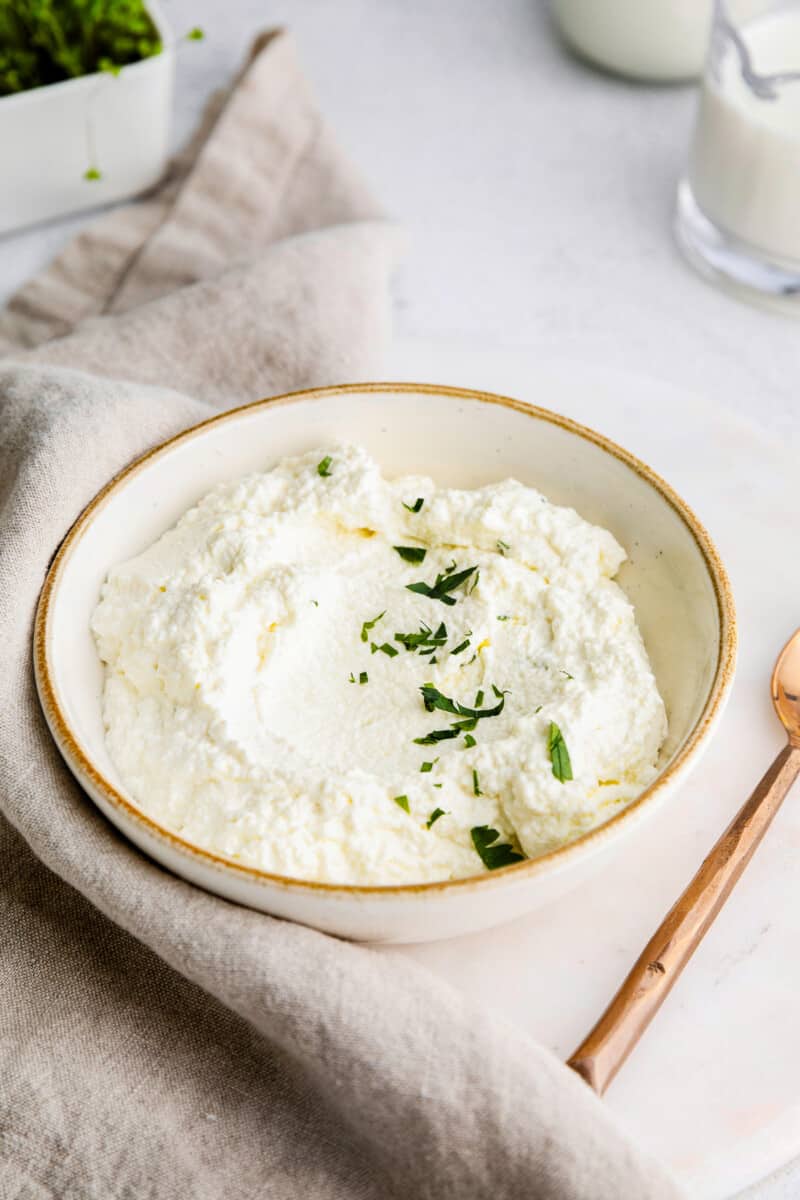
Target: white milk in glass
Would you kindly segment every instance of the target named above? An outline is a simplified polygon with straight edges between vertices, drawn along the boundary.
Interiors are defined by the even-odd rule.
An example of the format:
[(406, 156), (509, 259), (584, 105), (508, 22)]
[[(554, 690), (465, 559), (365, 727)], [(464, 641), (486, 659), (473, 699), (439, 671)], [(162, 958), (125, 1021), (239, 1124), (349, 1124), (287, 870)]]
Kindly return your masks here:
[(800, 268), (800, 3), (778, 7), (738, 25), (738, 29), (724, 28), (715, 34), (715, 47), (702, 91), (696, 131), (689, 162), (689, 181), (696, 204), (714, 225), (775, 262)]

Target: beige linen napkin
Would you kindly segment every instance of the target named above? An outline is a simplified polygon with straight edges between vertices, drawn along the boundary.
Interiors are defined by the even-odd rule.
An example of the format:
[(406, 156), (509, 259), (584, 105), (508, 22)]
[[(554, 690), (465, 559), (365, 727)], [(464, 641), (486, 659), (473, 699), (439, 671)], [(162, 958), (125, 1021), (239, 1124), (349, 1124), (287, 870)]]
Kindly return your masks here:
[(84, 504), (109, 476), (153, 443), (218, 408), (281, 390), (377, 375), (388, 326), (388, 285), (396, 238), (334, 145), (297, 69), (289, 38), (262, 38), (226, 103), (218, 102), (193, 145), (154, 196), (104, 217), (14, 299), (0, 324), (0, 808), (0, 1196), (46, 1200), (211, 1200), (417, 1197), (567, 1200), (667, 1200), (678, 1193), (661, 1169), (629, 1144), (584, 1084), (546, 1051), (411, 964), (228, 904), (169, 875), (118, 836), (71, 779), (48, 736), (34, 693), (30, 662), (33, 609), (52, 552)]

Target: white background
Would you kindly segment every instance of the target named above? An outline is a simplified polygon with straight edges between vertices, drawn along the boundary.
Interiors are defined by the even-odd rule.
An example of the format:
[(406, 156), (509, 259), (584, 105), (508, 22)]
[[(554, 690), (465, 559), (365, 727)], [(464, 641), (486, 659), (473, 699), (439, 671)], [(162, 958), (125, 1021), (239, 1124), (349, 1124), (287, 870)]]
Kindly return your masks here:
[[(178, 33), (200, 23), (208, 39), (180, 50), (175, 144), (188, 134), (209, 92), (226, 81), (258, 28), (290, 25), (324, 111), (390, 213), (409, 231), (409, 249), (396, 286), (396, 342), (391, 374), (506, 390), (581, 417), (644, 456), (685, 494), (710, 526), (732, 571), (742, 623), (742, 665), (729, 714), (693, 785), (608, 884), (575, 897), (555, 922), (533, 918), (496, 935), (491, 948), (510, 980), (525, 953), (528, 1025), (566, 1055), (559, 1038), (582, 1032), (781, 742), (769, 710), (767, 683), (773, 653), (800, 617), (800, 569), (794, 565), (797, 503), (791, 447), (799, 440), (800, 324), (741, 303), (700, 281), (682, 262), (669, 234), (675, 186), (685, 158), (695, 99), (693, 88), (639, 87), (594, 72), (565, 55), (538, 0), (225, 0), (166, 0), (167, 15)], [(698, 1197), (725, 1197), (800, 1149), (800, 1044), (798, 1009), (800, 913), (800, 823), (787, 815), (766, 843), (697, 959), (607, 1098), (633, 1133), (679, 1167)], [(82, 222), (72, 220), (0, 240), (0, 300), (45, 262)], [(468, 942), (418, 955), (468, 990), (484, 994), (482, 946)], [(800, 1170), (757, 1188), (758, 1200), (800, 1196)], [(761, 1115), (736, 1127), (721, 1110), (750, 1093)], [(709, 1123), (694, 1167), (681, 1164), (690, 1130)], [(575, 1010), (560, 1026), (547, 994)], [(703, 1162), (702, 1145), (717, 1146)]]

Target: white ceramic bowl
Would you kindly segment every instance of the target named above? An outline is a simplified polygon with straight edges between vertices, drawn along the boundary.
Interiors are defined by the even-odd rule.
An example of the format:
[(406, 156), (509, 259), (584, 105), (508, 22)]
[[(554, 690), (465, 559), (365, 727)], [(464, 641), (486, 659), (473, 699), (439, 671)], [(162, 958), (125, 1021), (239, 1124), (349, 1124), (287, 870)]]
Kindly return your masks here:
[[(622, 837), (675, 787), (696, 761), (721, 711), (733, 678), (736, 639), (733, 603), (726, 574), (706, 533), (687, 506), (645, 465), (599, 435), (558, 415), (506, 398), (461, 389), (409, 384), (366, 384), (314, 390), (257, 402), (214, 418), (166, 442), (131, 465), (92, 501), (65, 539), (45, 581), (35, 622), (35, 670), (40, 699), (51, 731), (71, 771), (108, 818), (142, 850), (179, 875), (230, 900), (350, 938), (387, 941), (429, 940), (484, 928), (519, 915), (564, 892), (607, 860)], [(513, 476), (612, 531), (631, 556), (618, 578), (633, 603), (668, 712), (670, 728), (658, 778), (633, 804), (600, 827), (555, 852), (466, 880), (412, 886), (352, 887), (300, 881), (248, 868), (185, 842), (143, 814), (128, 797), (106, 750), (101, 710), (102, 670), (88, 624), (109, 567), (142, 551), (214, 485), (332, 441), (342, 438), (363, 444), (390, 474), (427, 473), (443, 484), (470, 487)]]

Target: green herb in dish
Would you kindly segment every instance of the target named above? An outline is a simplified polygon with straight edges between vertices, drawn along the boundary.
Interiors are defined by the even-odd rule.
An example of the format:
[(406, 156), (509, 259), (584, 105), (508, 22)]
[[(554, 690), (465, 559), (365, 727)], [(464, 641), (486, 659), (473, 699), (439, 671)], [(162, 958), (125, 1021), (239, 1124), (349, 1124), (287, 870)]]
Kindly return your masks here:
[(385, 615), (385, 610), (381, 614), (369, 621), (364, 621), (361, 628), (361, 641), (366, 643), (368, 640), (368, 634), (374, 627)]
[(449, 594), (465, 583), (477, 570), (476, 566), (471, 567), (459, 572), (454, 572), (455, 564), (453, 568), (437, 575), (434, 585), (430, 585), (423, 581), (407, 585), (408, 590), (451, 606), (456, 604), (456, 598)]
[(488, 870), (494, 870), (523, 860), (524, 856), (514, 850), (510, 843), (496, 843), (500, 835), (498, 831), (485, 825), (471, 828), (471, 840), (476, 851)]
[(553, 775), (563, 783), (573, 779), (570, 756), (562, 734), (556, 723), (550, 722), (548, 734), (548, 749), (551, 761)]
[(423, 562), (427, 552), (426, 548), (418, 547), (395, 546), (393, 547), (400, 557), (405, 561), (416, 564)]

